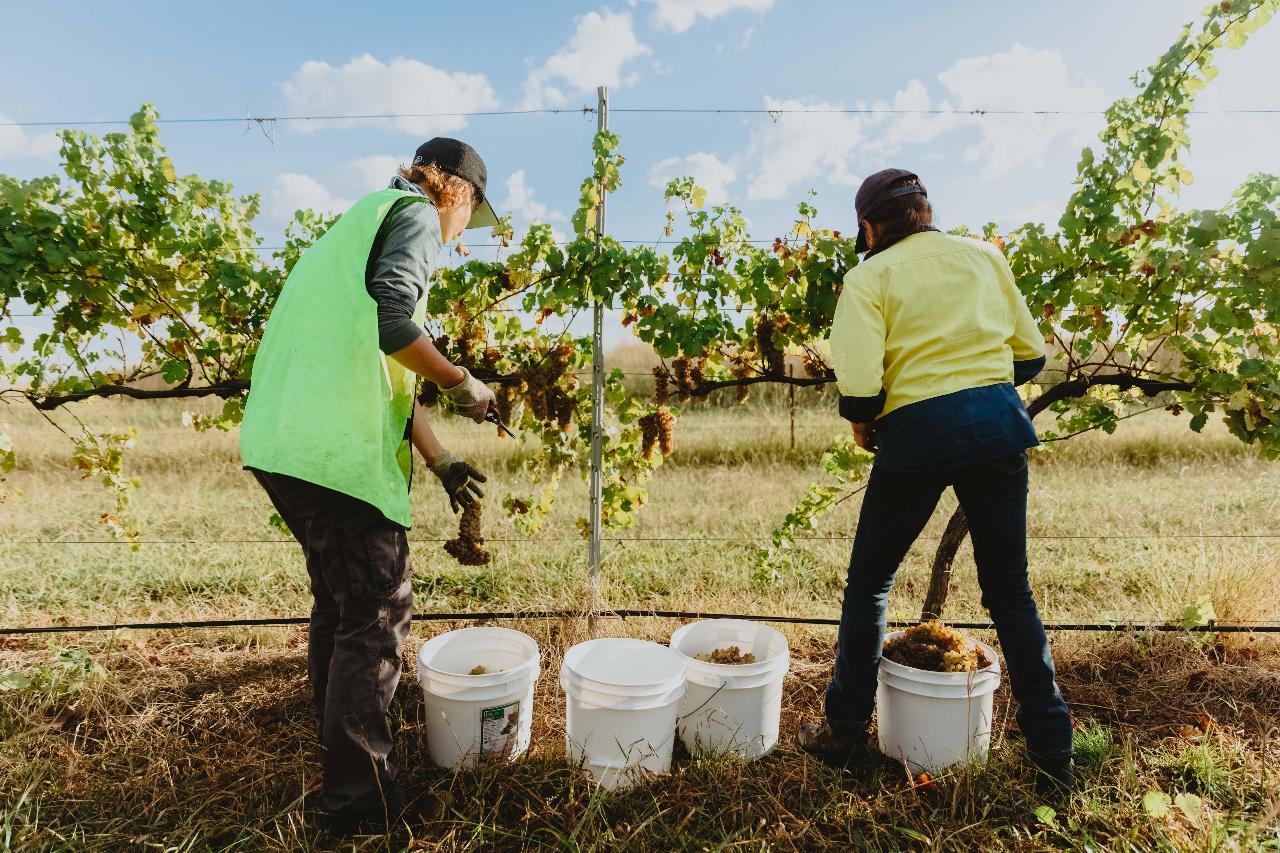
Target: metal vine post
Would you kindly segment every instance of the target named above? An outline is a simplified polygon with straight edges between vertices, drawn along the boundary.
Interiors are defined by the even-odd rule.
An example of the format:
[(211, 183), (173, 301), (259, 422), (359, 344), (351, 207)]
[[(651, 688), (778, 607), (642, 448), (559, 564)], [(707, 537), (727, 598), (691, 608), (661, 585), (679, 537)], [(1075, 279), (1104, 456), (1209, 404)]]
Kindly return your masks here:
[[(603, 406), (603, 304), (598, 296), (593, 302), (592, 407), (589, 488), (590, 495), (589, 582), (591, 603), (589, 608), (588, 623), (589, 636), (596, 638), (598, 630), (597, 612), (601, 609), (602, 470)], [(608, 130), (608, 91), (605, 85), (598, 88), (598, 133)], [(606, 192), (604, 184), (600, 187), (595, 234), (597, 245), (605, 232)]]

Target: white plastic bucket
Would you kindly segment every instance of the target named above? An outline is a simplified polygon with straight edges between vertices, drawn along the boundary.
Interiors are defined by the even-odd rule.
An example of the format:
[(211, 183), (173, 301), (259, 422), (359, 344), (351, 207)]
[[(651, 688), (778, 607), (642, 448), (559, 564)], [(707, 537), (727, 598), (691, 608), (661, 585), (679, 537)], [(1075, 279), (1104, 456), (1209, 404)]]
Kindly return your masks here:
[[(423, 644), (418, 656), (417, 671), (426, 706), (428, 751), (432, 762), (443, 768), (462, 769), (483, 760), (511, 758), (522, 754), (530, 744), (534, 685), (540, 673), (540, 653), (535, 640), (522, 632), (500, 627), (471, 627), (440, 634)], [(486, 674), (469, 675), (476, 666), (484, 666)]]
[(600, 785), (607, 788), (627, 787), (670, 769), (678, 706), (686, 690), (684, 660), (667, 646), (635, 639), (605, 638), (580, 643), (567, 650), (560, 673), (560, 684), (566, 695), (566, 746), (570, 761), (583, 765)]
[[(691, 623), (675, 630), (669, 645), (683, 656), (688, 685), (681, 709), (678, 729), (681, 740), (691, 753), (735, 753), (746, 759), (760, 758), (771, 751), (778, 739), (784, 677), (789, 669), (789, 647), (786, 639), (780, 632), (755, 622), (730, 619), (717, 619)], [(754, 653), (757, 662), (749, 664), (719, 664), (697, 659), (697, 655), (729, 646), (736, 646), (744, 653)]]
[[(958, 673), (934, 672), (908, 667), (882, 657), (878, 675), (877, 700), (877, 725), (880, 750), (886, 755), (902, 762), (915, 774), (926, 772), (933, 774), (952, 765), (968, 762), (984, 762), (988, 756), (993, 713), (993, 694), (1000, 681), (1000, 669), (997, 655), (991, 647), (978, 642), (991, 664), (978, 672)], [(894, 632), (886, 638), (890, 640), (903, 632)]]

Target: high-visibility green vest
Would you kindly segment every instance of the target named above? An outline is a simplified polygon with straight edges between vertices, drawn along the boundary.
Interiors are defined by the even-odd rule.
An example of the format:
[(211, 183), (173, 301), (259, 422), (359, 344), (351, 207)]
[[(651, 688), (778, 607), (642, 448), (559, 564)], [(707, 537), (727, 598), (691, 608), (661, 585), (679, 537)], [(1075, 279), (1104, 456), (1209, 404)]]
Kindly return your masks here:
[[(299, 259), (288, 278), (269, 317), (252, 367), (251, 384), (240, 432), (240, 451), (245, 467), (288, 475), (344, 493), (376, 506), (391, 522), (411, 526), (408, 495), (411, 469), (410, 445), (405, 430), (412, 411), (417, 377), (379, 349), (377, 305), (366, 289), (366, 267), (379, 227), (397, 201), (403, 198), (430, 203), (428, 198), (406, 190), (384, 189), (362, 197)], [(416, 324), (423, 322), (425, 300), (420, 300), (413, 316)]]

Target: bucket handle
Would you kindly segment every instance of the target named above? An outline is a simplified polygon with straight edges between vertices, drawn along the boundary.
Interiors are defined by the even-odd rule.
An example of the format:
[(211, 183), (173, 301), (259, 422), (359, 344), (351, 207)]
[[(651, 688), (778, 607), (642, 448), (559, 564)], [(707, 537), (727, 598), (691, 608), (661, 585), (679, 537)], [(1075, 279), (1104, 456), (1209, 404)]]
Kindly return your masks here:
[(716, 698), (719, 692), (725, 688), (725, 684), (723, 681), (720, 686), (716, 688), (713, 692), (701, 705), (685, 714), (679, 716), (677, 720), (682, 720), (698, 713)]

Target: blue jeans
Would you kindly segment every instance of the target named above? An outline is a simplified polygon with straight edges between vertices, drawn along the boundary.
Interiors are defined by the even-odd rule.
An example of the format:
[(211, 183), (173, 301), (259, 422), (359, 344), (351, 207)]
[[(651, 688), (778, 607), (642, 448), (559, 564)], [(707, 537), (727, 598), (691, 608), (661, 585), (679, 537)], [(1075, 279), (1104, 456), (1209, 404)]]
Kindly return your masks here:
[(922, 472), (892, 472), (873, 465), (858, 522), (843, 603), (834, 674), (826, 693), (826, 717), (836, 727), (866, 728), (873, 709), (885, 629), (887, 600), (899, 564), (931, 516), (944, 489), (951, 485), (968, 519), (983, 604), (993, 619), (1017, 708), (1017, 720), (1033, 756), (1056, 762), (1072, 755), (1072, 728), (1070, 714), (1057, 686), (1051, 650), (1027, 579), (1026, 526), (1028, 473), (1026, 455), (1022, 452), (946, 470)]

